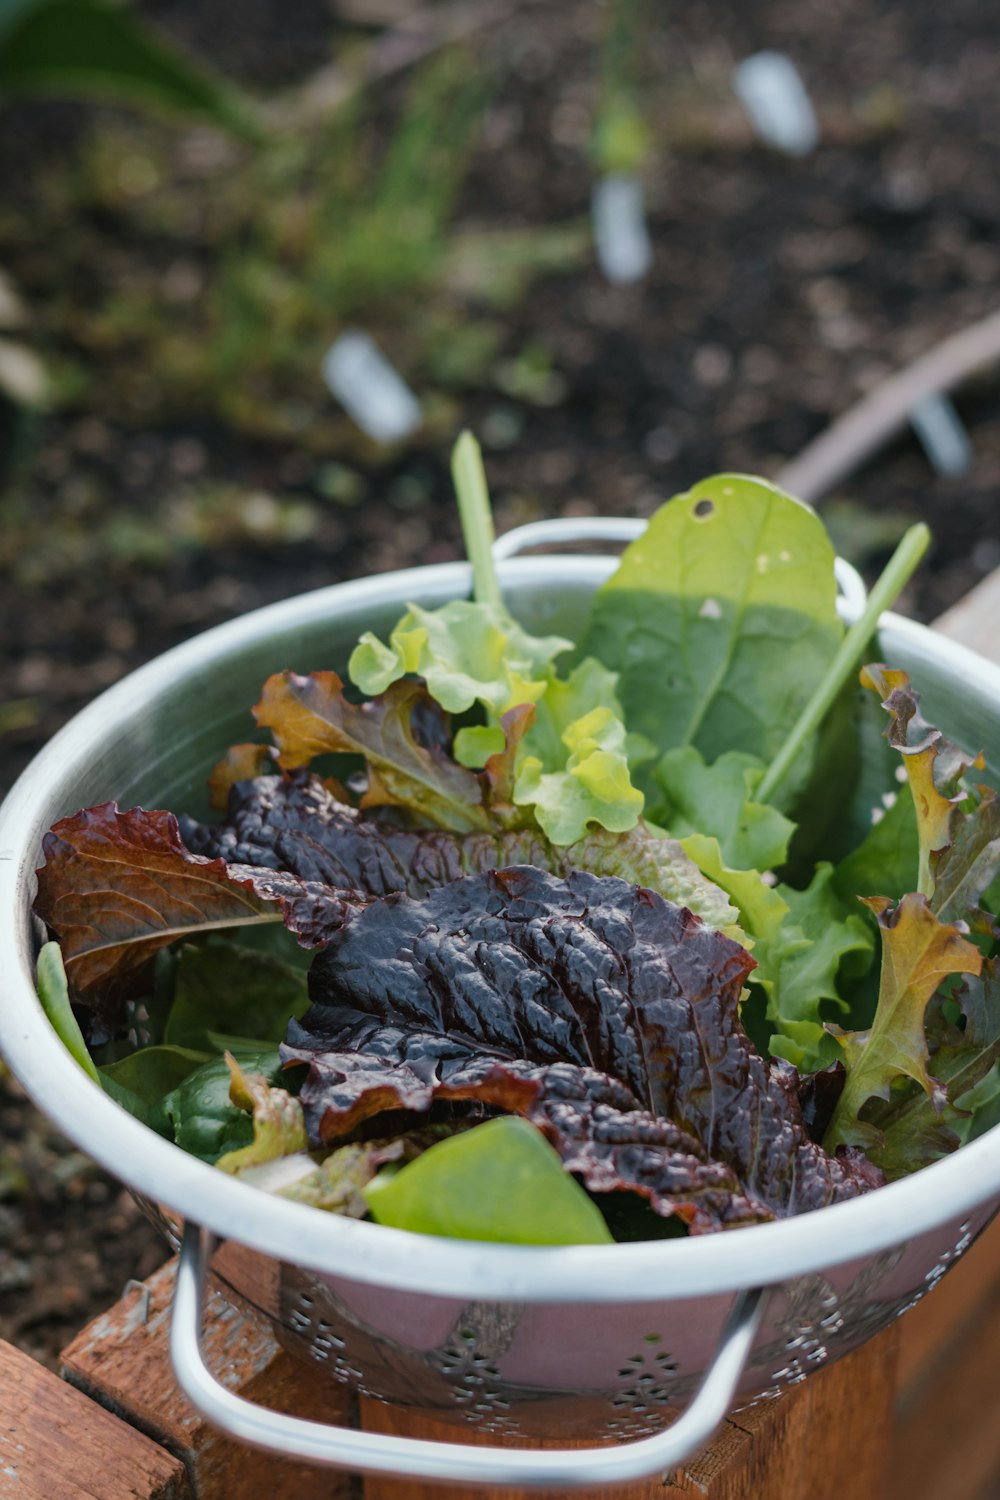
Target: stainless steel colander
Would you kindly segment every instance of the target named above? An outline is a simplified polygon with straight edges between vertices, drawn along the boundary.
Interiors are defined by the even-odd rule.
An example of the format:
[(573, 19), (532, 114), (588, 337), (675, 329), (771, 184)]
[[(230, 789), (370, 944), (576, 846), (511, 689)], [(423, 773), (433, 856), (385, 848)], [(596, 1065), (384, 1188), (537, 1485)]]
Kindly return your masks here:
[[(151, 1204), (183, 1241), (173, 1328), (174, 1367), (189, 1397), (211, 1420), (248, 1444), (330, 1465), (446, 1483), (582, 1488), (619, 1484), (676, 1467), (706, 1442), (729, 1408), (782, 1390), (879, 1331), (929, 1291), (992, 1217), (1000, 1197), (1000, 1127), (916, 1176), (857, 1199), (787, 1221), (701, 1238), (594, 1247), (532, 1248), (433, 1239), (337, 1217), (264, 1195), (183, 1153), (119, 1109), (84, 1076), (52, 1033), (33, 992), (35, 933), (30, 912), (42, 835), (61, 815), (104, 801), (205, 813), (204, 778), (223, 747), (248, 736), (248, 709), (269, 672), (342, 666), (362, 629), (388, 630), (410, 600), (432, 607), (469, 590), (468, 567), (452, 564), (386, 575), (319, 591), (232, 621), (166, 654), (113, 688), (73, 720), (33, 762), (0, 810), (1, 1048), (32, 1097), (69, 1137)], [(455, 1421), (459, 1442), (444, 1444), (333, 1428), (257, 1408), (224, 1388), (205, 1367), (199, 1348), (200, 1306), (207, 1274), (271, 1322), (285, 1347), (362, 1392)], [(910, 673), (922, 691), (927, 715), (966, 747), (986, 750), (989, 779), (1000, 781), (1000, 669), (914, 623), (886, 614), (875, 654)], [(519, 544), (624, 535), (621, 521), (533, 527), (497, 546), (504, 597), (530, 629), (572, 635), (613, 560), (596, 556), (513, 557)], [(497, 1435), (612, 1440), (600, 1448), (548, 1451), (461, 1443), (463, 1423)], [(847, 614), (857, 606), (858, 581), (842, 569)]]

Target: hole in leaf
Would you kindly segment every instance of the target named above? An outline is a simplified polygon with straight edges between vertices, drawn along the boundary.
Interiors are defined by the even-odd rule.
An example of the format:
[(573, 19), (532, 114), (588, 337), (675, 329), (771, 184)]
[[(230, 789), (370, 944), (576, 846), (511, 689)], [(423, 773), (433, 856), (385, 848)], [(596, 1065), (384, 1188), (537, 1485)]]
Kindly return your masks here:
[(693, 509), (693, 516), (699, 520), (705, 520), (714, 514), (715, 505), (713, 501), (707, 498), (702, 498), (697, 501)]

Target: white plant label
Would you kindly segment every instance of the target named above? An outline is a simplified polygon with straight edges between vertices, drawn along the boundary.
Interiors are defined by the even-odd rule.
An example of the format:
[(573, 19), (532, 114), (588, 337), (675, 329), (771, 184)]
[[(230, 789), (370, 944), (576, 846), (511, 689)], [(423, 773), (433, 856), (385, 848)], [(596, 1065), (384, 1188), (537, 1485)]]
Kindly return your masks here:
[(591, 211), (595, 251), (603, 274), (612, 284), (627, 284), (642, 280), (648, 273), (652, 263), (652, 247), (646, 219), (643, 186), (639, 179), (627, 174), (615, 173), (606, 176), (596, 183), (592, 194)]
[(759, 138), (779, 151), (799, 157), (808, 155), (819, 142), (819, 126), (814, 108), (800, 73), (789, 57), (779, 52), (768, 50), (753, 55), (740, 63), (733, 72), (734, 90), (747, 113)]
[(940, 475), (958, 476), (968, 473), (973, 463), (973, 449), (966, 430), (950, 399), (942, 393), (925, 398), (909, 412), (909, 420), (934, 470)]
[(422, 412), (420, 403), (393, 366), (367, 334), (356, 329), (340, 335), (326, 353), (322, 366), (322, 374), (327, 387), (357, 424), (372, 438), (383, 443), (399, 442), (409, 436), (422, 422)]

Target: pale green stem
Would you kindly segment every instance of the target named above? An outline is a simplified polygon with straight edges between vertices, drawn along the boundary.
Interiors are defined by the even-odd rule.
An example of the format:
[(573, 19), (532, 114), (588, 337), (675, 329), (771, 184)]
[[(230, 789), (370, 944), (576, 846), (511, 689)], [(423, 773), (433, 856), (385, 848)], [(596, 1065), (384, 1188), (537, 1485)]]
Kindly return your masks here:
[(926, 525), (920, 523), (908, 529), (886, 567), (869, 594), (864, 612), (847, 633), (827, 671), (777, 755), (770, 765), (756, 792), (757, 801), (764, 802), (772, 800), (776, 790), (799, 758), (804, 744), (816, 731), (846, 682), (861, 660), (881, 614), (892, 605), (920, 562), (930, 541), (930, 532)]
[(922, 839), (919, 851), (917, 892), (924, 896), (930, 901), (934, 894), (935, 888), (935, 880), (931, 871), (930, 860), (931, 849), (925, 847)]
[(479, 444), (470, 431), (464, 431), (456, 442), (452, 457), (452, 471), (466, 551), (473, 573), (473, 595), (477, 603), (500, 605), (502, 600), (492, 556), (494, 531), (488, 487)]
[(90, 1055), (71, 1005), (61, 950), (57, 942), (49, 941), (41, 948), (37, 963), (37, 992), (44, 1011), (55, 1032), (69, 1053), (94, 1082), (101, 1083), (101, 1077)]

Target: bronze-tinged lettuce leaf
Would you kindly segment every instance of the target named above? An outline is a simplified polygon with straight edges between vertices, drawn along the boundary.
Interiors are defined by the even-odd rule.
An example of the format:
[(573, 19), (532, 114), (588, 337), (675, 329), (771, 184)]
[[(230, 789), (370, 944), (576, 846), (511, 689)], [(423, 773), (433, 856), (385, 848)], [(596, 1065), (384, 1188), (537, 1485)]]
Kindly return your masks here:
[(566, 1163), (593, 1190), (639, 1192), (661, 1214), (677, 1213), (695, 1232), (799, 1212), (854, 1195), (880, 1180), (862, 1160), (832, 1158), (807, 1137), (799, 1112), (794, 1069), (759, 1057), (738, 1020), (739, 995), (754, 962), (744, 949), (654, 893), (615, 878), (576, 873), (562, 879), (530, 867), (514, 867), (456, 881), (418, 900), (396, 894), (357, 910), (314, 961), (310, 977), (311, 1010), (291, 1027), (283, 1058), (310, 1064), (301, 1093), (311, 1140), (336, 1144), (385, 1111), (425, 1114), (438, 1102), (459, 1100), (523, 1115), (542, 1130)]
[(112, 1018), (120, 1014), (122, 1002), (140, 985), (147, 965), (158, 950), (182, 938), (205, 932), (284, 920), (306, 947), (325, 941), (329, 929), (341, 921), (343, 906), (288, 872), (236, 866), (190, 852), (182, 842), (176, 818), (171, 813), (138, 809), (122, 812), (110, 802), (69, 816), (55, 825), (42, 842), (46, 862), (39, 872), (35, 910), (61, 944), (66, 969), (75, 997)]
[(197, 854), (234, 863), (288, 871), (304, 880), (376, 898), (397, 891), (417, 896), (460, 877), (514, 864), (529, 864), (562, 876), (579, 869), (597, 875), (614, 875), (649, 888), (702, 917), (711, 926), (739, 939), (738, 915), (722, 890), (701, 873), (676, 840), (655, 836), (643, 823), (619, 836), (597, 827), (569, 848), (551, 845), (537, 829), (524, 828), (461, 835), (442, 829), (409, 829), (361, 815), (343, 802), (319, 778), (300, 770), (287, 777), (262, 777), (239, 784), (231, 790), (227, 822), (205, 826), (185, 817), (179, 823), (186, 846)]
[(878, 1132), (879, 1139), (872, 1149), (889, 1181), (902, 1177), (957, 1149), (962, 1138), (959, 1131), (970, 1123), (971, 1092), (991, 1073), (1000, 1055), (1000, 958), (986, 962), (980, 976), (968, 976), (947, 1001), (938, 995), (928, 1007), (925, 1029), (931, 1069), (937, 1085), (937, 1097), (933, 1100), (917, 1086), (894, 1088), (888, 1100), (870, 1101), (865, 1110), (865, 1123)]
[(460, 831), (487, 830), (491, 822), (483, 803), (483, 786), (476, 774), (456, 762), (449, 753), (450, 733), (447, 716), (418, 681), (396, 681), (379, 697), (358, 705), (345, 699), (341, 677), (330, 671), (303, 676), (287, 671), (268, 678), (254, 713), (258, 724), (271, 730), (280, 752), (281, 765), (287, 769), (308, 765), (316, 756), (333, 751), (361, 754), (368, 763), (369, 782), (363, 805), (368, 807), (389, 804), (405, 807), (427, 823)]
[(973, 757), (948, 740), (921, 715), (919, 695), (903, 671), (872, 663), (863, 669), (861, 681), (878, 693), (891, 721), (885, 738), (902, 756), (915, 808), (919, 847), (919, 865), (912, 878), (917, 889), (927, 896), (932, 910), (944, 921), (966, 920), (974, 927), (989, 930), (990, 921), (978, 908), (979, 900), (1000, 869), (1000, 800), (990, 787), (966, 785), (966, 773), (983, 765), (981, 756)]
[(969, 931), (993, 936), (993, 918), (978, 905), (1000, 866), (1000, 802), (992, 788), (967, 785), (967, 773), (983, 763), (949, 741), (920, 713), (920, 698), (904, 672), (873, 663), (862, 671), (862, 682), (877, 692), (891, 719), (885, 738), (901, 753), (912, 798), (918, 846), (914, 885), (895, 905), (884, 896), (866, 899), (876, 916), (883, 946), (879, 995), (874, 1019), (869, 1030), (843, 1034), (830, 1027), (842, 1049), (847, 1079), (824, 1143), (831, 1149), (846, 1143), (861, 1147), (892, 1176), (914, 1169), (957, 1144), (953, 1069), (962, 1074), (966, 1091), (985, 1077), (993, 1062), (991, 1026), (966, 1015), (965, 1025), (944, 1045), (941, 1037), (941, 986), (954, 975), (972, 976), (960, 994), (993, 993), (992, 985), (976, 987), (984, 956), (968, 937)]
[(274, 770), (278, 756), (276, 748), (270, 745), (254, 743), (242, 743), (232, 746), (214, 767), (208, 779), (210, 805), (220, 811), (225, 811), (232, 787), (241, 781), (264, 775)]
[(859, 1147), (878, 1160), (879, 1130), (860, 1115), (870, 1099), (887, 1100), (896, 1080), (909, 1079), (919, 1085), (938, 1112), (945, 1106), (946, 1092), (929, 1071), (930, 1058), (925, 1028), (925, 1011), (944, 980), (955, 974), (978, 975), (983, 962), (981, 953), (954, 924), (944, 923), (934, 914), (924, 895), (909, 893), (894, 907), (886, 899), (870, 898), (865, 903), (875, 912), (882, 936), (882, 969), (878, 1005), (872, 1026), (865, 1032), (844, 1033), (830, 1027), (842, 1047), (847, 1077), (824, 1144), (831, 1151), (844, 1144)]
[(232, 1175), (238, 1175), (245, 1169), (305, 1151), (307, 1143), (302, 1107), (298, 1100), (285, 1090), (272, 1086), (263, 1074), (244, 1071), (235, 1057), (228, 1051), (223, 1055), (231, 1076), (230, 1099), (233, 1104), (252, 1116), (253, 1142), (222, 1154), (215, 1163), (219, 1169)]

